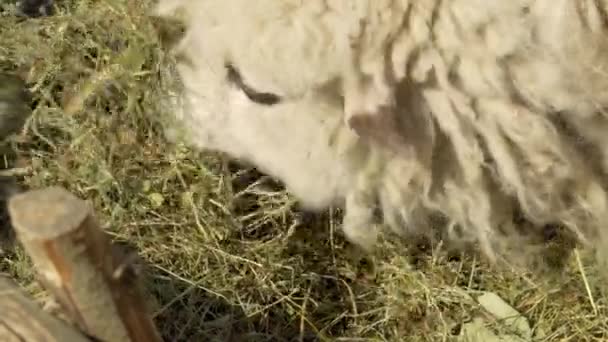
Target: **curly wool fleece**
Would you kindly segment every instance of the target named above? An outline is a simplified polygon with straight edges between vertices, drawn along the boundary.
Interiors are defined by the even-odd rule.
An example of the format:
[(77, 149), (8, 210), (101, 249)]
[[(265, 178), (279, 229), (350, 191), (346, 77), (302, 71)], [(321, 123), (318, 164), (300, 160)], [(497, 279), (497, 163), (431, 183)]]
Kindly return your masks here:
[[(343, 230), (348, 239), (369, 250), (378, 239), (372, 213), (376, 205), (382, 209), (384, 222), (397, 233), (430, 233), (435, 216), (440, 218), (449, 241), (475, 241), (491, 259), (510, 241), (520, 241), (549, 223), (567, 227), (582, 242), (601, 247), (608, 230), (601, 225), (607, 221), (608, 117), (603, 110), (608, 102), (608, 2), (604, 0), (523, 0), (501, 1), (475, 0), (283, 0), (161, 0), (155, 14), (162, 16), (180, 15), (187, 29), (174, 50), (183, 91), (172, 113), (185, 128), (191, 143), (201, 149), (220, 151), (251, 163), (280, 180), (307, 208), (321, 210), (336, 203), (345, 205)], [(529, 223), (524, 230), (513, 222), (519, 214)], [(519, 254), (526, 254), (518, 243)]]

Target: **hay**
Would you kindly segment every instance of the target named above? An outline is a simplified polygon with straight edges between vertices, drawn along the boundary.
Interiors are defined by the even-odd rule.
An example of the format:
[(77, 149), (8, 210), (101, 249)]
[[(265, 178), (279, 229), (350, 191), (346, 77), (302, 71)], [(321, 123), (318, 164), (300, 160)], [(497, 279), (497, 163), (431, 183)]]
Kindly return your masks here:
[[(576, 264), (567, 264), (563, 273), (551, 282), (529, 274), (494, 270), (468, 256), (450, 256), (435, 249), (432, 257), (423, 252), (415, 261), (402, 253), (405, 247), (394, 240), (383, 241), (376, 256), (375, 277), (346, 257), (346, 244), (338, 229), (339, 211), (306, 218), (295, 210), (292, 198), (271, 184), (261, 187), (254, 182), (269, 183), (253, 171), (233, 168), (222, 156), (198, 153), (184, 147), (168, 144), (158, 122), (151, 121), (151, 112), (162, 111), (161, 62), (165, 59), (146, 13), (149, 3), (123, 0), (106, 1), (62, 1), (54, 16), (28, 20), (0, 16), (0, 69), (25, 74), (34, 97), (32, 119), (27, 123), (25, 135), (13, 143), (21, 154), (16, 166), (29, 171), (19, 177), (25, 187), (61, 185), (82, 198), (90, 199), (116, 240), (137, 249), (143, 260), (149, 295), (155, 299), (155, 319), (166, 340), (189, 341), (274, 341), (359, 339), (373, 341), (435, 341), (456, 334), (460, 323), (480, 311), (463, 293), (475, 294), (480, 289), (494, 291), (530, 319), (533, 328), (545, 330), (547, 340), (602, 338), (606, 332), (606, 302), (597, 295), (594, 266), (583, 262), (599, 314), (595, 317)], [(0, 271), (11, 274), (32, 293), (45, 297), (33, 280), (29, 262), (18, 247), (0, 257)]]

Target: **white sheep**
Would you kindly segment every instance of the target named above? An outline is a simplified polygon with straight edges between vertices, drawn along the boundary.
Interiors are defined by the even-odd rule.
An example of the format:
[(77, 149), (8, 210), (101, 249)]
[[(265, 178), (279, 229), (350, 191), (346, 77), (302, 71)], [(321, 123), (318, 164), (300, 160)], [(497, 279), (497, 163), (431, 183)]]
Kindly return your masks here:
[(369, 251), (378, 239), (372, 212), (379, 205), (385, 223), (397, 233), (428, 233), (438, 217), (451, 241), (476, 241), (490, 259), (510, 241), (525, 239), (526, 232), (514, 226), (513, 216), (520, 212), (531, 225), (526, 229), (539, 231), (544, 224), (557, 223), (569, 228), (582, 241), (600, 247), (608, 232), (602, 225), (607, 222), (608, 118), (603, 110), (608, 103), (608, 2), (604, 0), (306, 0), (161, 0), (155, 13), (161, 16), (179, 15), (187, 29), (175, 49), (178, 73), (185, 88), (173, 112), (186, 129), (190, 142), (201, 149), (220, 151), (247, 161), (283, 182), (305, 207), (317, 211), (342, 202), (345, 208), (343, 229), (347, 238)]

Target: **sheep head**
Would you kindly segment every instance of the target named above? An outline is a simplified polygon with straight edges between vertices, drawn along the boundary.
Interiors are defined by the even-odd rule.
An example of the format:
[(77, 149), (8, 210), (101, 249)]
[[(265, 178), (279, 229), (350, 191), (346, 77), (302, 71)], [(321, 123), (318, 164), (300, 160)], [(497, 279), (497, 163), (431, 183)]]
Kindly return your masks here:
[(584, 242), (606, 235), (600, 223), (607, 218), (608, 118), (601, 110), (608, 107), (608, 45), (605, 2), (586, 0), (526, 0), (495, 2), (479, 0), (423, 1), (389, 0), (327, 1), (166, 0), (160, 2), (156, 12), (164, 16), (180, 12), (187, 30), (175, 49), (177, 66), (184, 89), (174, 109), (192, 143), (202, 149), (221, 151), (249, 162), (278, 179), (308, 208), (319, 210), (337, 202), (345, 205), (344, 231), (350, 240), (369, 250), (375, 242), (372, 209), (380, 205), (386, 223), (397, 233), (429, 231), (430, 220), (440, 216), (447, 235), (456, 240), (477, 241), (489, 257), (505, 242), (526, 237), (513, 225), (513, 216), (521, 214), (530, 224), (530, 232), (552, 223), (564, 224)]

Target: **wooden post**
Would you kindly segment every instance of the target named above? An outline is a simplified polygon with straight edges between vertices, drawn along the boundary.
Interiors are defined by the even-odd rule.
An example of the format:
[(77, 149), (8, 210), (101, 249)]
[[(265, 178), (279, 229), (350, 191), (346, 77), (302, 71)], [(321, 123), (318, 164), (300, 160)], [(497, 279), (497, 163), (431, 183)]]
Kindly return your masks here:
[(127, 260), (115, 253), (108, 236), (101, 230), (92, 214), (92, 209), (84, 202), (60, 187), (51, 187), (45, 189), (30, 191), (12, 197), (9, 201), (9, 212), (16, 235), (35, 265), (39, 279), (45, 288), (53, 293), (77, 326), (90, 335), (101, 340), (110, 342), (131, 341), (153, 342), (162, 340), (145, 308), (136, 277)]
[(10, 278), (0, 275), (0, 341), (37, 341), (60, 342), (92, 342), (78, 331), (64, 322), (43, 311), (40, 306), (27, 297)]

